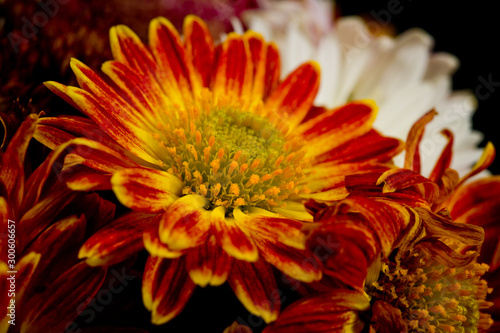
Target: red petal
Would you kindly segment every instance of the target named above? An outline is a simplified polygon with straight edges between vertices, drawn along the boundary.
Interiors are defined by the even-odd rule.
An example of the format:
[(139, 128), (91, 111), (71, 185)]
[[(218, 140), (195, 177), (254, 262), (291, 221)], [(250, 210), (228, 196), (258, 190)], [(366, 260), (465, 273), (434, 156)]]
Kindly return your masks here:
[(256, 242), (260, 250), (261, 257), (267, 262), (271, 264), (287, 275), (299, 281), (308, 283), (319, 280), (322, 277), (320, 265), (311, 252), (303, 250), (298, 250), (284, 245), (278, 242), (263, 240), (256, 241)]
[(150, 224), (155, 215), (131, 212), (121, 216), (98, 231), (85, 242), (78, 253), (78, 258), (85, 259), (87, 264), (91, 266), (110, 266), (123, 261), (144, 249), (143, 240), (143, 233)]
[(83, 262), (74, 266), (50, 285), (40, 294), (35, 295), (26, 305), (26, 309), (30, 309), (21, 327), (21, 331), (26, 332), (41, 333), (57, 331), (64, 331), (67, 323), (73, 321), (79, 314), (76, 309), (82, 309), (90, 302), (99, 289), (105, 277), (106, 272), (106, 268), (93, 268), (88, 266)]
[(221, 96), (242, 96), (249, 97), (251, 93), (253, 78), (251, 56), (247, 41), (240, 36), (234, 33), (230, 33), (227, 38), (221, 46), (221, 52), (219, 56), (216, 73), (213, 83), (212, 90), (217, 98)]
[(27, 253), (31, 252), (38, 253), (42, 255), (36, 270), (38, 284), (44, 284), (44, 281), (50, 282), (54, 280), (64, 273), (67, 267), (71, 267), (78, 262), (76, 255), (79, 247), (84, 242), (86, 227), (86, 221), (84, 216), (79, 217), (71, 216), (56, 222), (49, 227), (32, 242), (23, 252)]
[(429, 177), (430, 180), (437, 182), (442, 178), (445, 173), (446, 169), (448, 169), (451, 163), (452, 153), (453, 141), (453, 133), (450, 131), (445, 129), (441, 133), (449, 140), (434, 168), (431, 173)]
[(160, 82), (165, 86), (164, 90), (171, 100), (183, 105), (185, 99), (192, 99), (191, 87), (189, 73), (186, 63), (185, 50), (181, 39), (175, 27), (166, 18), (158, 17), (151, 21), (149, 29), (149, 45), (156, 60), (160, 68), (157, 72), (161, 77)]
[(380, 250), (380, 246), (376, 237), (371, 230), (364, 226), (354, 223), (350, 220), (345, 221), (338, 219), (333, 223), (325, 221), (312, 232), (308, 240), (308, 247), (316, 256), (317, 260), (323, 263), (324, 267), (324, 274), (332, 277), (351, 287), (362, 290), (367, 273), (368, 268), (371, 264)]
[(406, 324), (405, 320), (403, 320), (401, 310), (392, 306), (388, 303), (383, 301), (376, 301), (372, 307), (373, 314), (371, 320), (373, 324), (377, 329), (377, 332), (383, 333), (387, 333), (398, 332), (404, 333), (408, 332), (408, 328)]
[(354, 139), (359, 140), (357, 139), (370, 131), (377, 112), (377, 106), (371, 101), (361, 101), (359, 102), (352, 102), (332, 111), (324, 113), (300, 125), (297, 130), (308, 142), (308, 155), (315, 157), (326, 153)]
[(206, 285), (217, 286), (222, 285), (226, 280), (231, 267), (232, 259), (217, 245), (214, 237), (212, 236), (207, 242), (189, 251), (186, 256), (186, 267), (193, 282), (201, 287), (205, 287)]
[(200, 87), (208, 87), (212, 76), (214, 57), (214, 44), (209, 30), (204, 21), (193, 15), (188, 15), (184, 21), (184, 34), (186, 57), (193, 69), (191, 79), (192, 82), (201, 82)]
[(292, 304), (283, 312), (276, 322), (265, 328), (264, 333), (313, 333), (336, 332), (361, 332), (365, 324), (357, 313), (369, 310), (370, 305), (369, 300), (365, 293), (339, 289), (327, 294), (319, 295), (315, 297), (306, 298)]
[(264, 95), (263, 93), (264, 98), (268, 97), (270, 93), (274, 91), (277, 87), (279, 83), (280, 77), (280, 67), (281, 69), (280, 57), (278, 47), (272, 43), (267, 45), (266, 62), (265, 78), (264, 85)]
[(238, 260), (255, 261), (258, 259), (258, 250), (255, 244), (252, 240), (238, 225), (234, 218), (224, 217), (225, 213), (223, 207), (218, 207), (212, 212), (211, 219), (213, 226), (214, 226), (216, 238), (221, 247), (230, 255)]
[(152, 312), (152, 323), (158, 325), (168, 322), (180, 313), (191, 296), (192, 292), (194, 291), (195, 285), (189, 277), (186, 270), (184, 259), (162, 259), (150, 256), (147, 261), (143, 278), (142, 293), (145, 307)]
[(0, 167), (0, 179), (4, 186), (7, 192), (10, 205), (12, 205), (14, 212), (20, 207), (24, 192), (25, 181), (24, 162), (27, 148), (36, 128), (37, 115), (31, 114), (21, 125), (16, 132), (1, 159), (2, 163)]
[(465, 182), (468, 179), (479, 173), (487, 168), (494, 161), (496, 152), (494, 147), (492, 143), (490, 142), (489, 141), (483, 151), (483, 153), (480, 159), (474, 166), (471, 171), (460, 180), (459, 186)]
[(233, 264), (229, 277), (228, 282), (238, 298), (248, 311), (255, 315), (262, 317), (266, 323), (272, 322), (278, 317), (280, 305), (280, 297), (273, 274), (270, 265), (261, 260), (254, 263), (250, 263), (243, 261), (235, 260)]
[(370, 130), (369, 132), (332, 149), (314, 159), (319, 163), (339, 164), (346, 163), (357, 163), (355, 164), (370, 162), (372, 163), (377, 162), (384, 163), (389, 161), (395, 156), (402, 151), (404, 144), (403, 142), (397, 139), (385, 137), (381, 135), (375, 130)]
[(312, 106), (315, 97), (319, 88), (319, 65), (313, 62), (309, 62), (302, 65), (290, 74), (285, 79), (271, 94), (266, 102), (266, 108), (273, 110), (284, 116), (288, 115), (288, 124), (291, 129), (295, 128), (304, 118), (309, 110)]
[(167, 245), (169, 249), (177, 251), (198, 246), (204, 243), (207, 239), (211, 225), (210, 218), (210, 212), (205, 209), (209, 201), (205, 197), (197, 195), (186, 195), (173, 203), (162, 216), (159, 227), (159, 235), (162, 242)]
[(419, 119), (412, 127), (409, 133), (407, 138), (407, 142), (405, 160), (404, 168), (412, 170), (416, 172), (416, 173), (420, 173), (420, 162), (419, 145), (424, 133), (425, 126), (432, 120), (437, 113), (435, 110), (431, 110)]
[(132, 168), (128, 169), (123, 169), (114, 173), (111, 179), (112, 188), (120, 202), (127, 207), (136, 210), (147, 213), (157, 213), (163, 211), (178, 198), (184, 186), (182, 182), (176, 177), (166, 172), (154, 169), (138, 168)]
[(255, 208), (248, 209), (247, 214), (243, 213), (240, 209), (236, 208), (233, 212), (236, 221), (239, 226), (250, 235), (256, 234), (260, 238), (275, 242), (279, 242), (292, 247), (300, 249), (305, 249), (305, 236), (301, 230), (304, 222), (278, 217), (266, 216), (267, 211)]

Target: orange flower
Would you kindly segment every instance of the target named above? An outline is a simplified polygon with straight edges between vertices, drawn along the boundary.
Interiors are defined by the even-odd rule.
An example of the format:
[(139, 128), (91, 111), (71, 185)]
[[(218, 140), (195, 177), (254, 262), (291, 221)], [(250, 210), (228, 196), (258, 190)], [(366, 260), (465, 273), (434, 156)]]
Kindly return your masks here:
[(71, 155), (66, 167), (80, 167), (67, 185), (74, 190), (112, 189), (122, 204), (137, 211), (156, 216), (145, 223), (124, 218), (93, 237), (81, 248), (80, 255), (91, 265), (111, 264), (135, 252), (141, 238), (151, 255), (146, 264), (143, 282), (143, 298), (155, 324), (166, 323), (181, 311), (196, 286), (220, 285), (227, 280), (237, 296), (250, 312), (263, 317), (266, 322), (276, 320), (280, 305), (271, 295), (276, 286), (270, 265), (303, 282), (310, 282), (322, 278), (317, 265), (303, 264), (309, 255), (305, 248), (302, 224), (312, 218), (302, 203), (308, 199), (327, 201), (344, 197), (343, 174), (371, 168), (378, 163), (388, 162), (401, 148), (400, 141), (383, 137), (370, 128), (376, 113), (373, 102), (356, 102), (334, 110), (312, 107), (319, 82), (319, 69), (315, 63), (306, 63), (279, 82), (279, 51), (256, 33), (232, 34), (220, 45), (215, 46), (204, 22), (191, 15), (185, 20), (183, 38), (165, 18), (154, 19), (150, 24), (149, 47), (145, 46), (133, 32), (124, 26), (113, 27), (110, 33), (112, 50), (115, 60), (104, 63), (102, 69), (109, 79), (105, 79), (75, 59), (70, 63), (82, 88), (70, 87), (54, 82), (45, 85), (94, 120), (77, 117), (48, 118), (40, 120), (36, 138), (52, 148), (79, 135), (97, 139), (90, 150)]
[[(24, 164), (27, 147), (35, 131), (38, 116), (32, 114), (22, 124), (1, 158), (0, 175), (0, 221), (1, 225), (0, 252), (0, 331), (33, 332), (63, 331), (78, 315), (77, 309), (83, 309), (99, 289), (106, 275), (106, 267), (91, 267), (76, 258), (79, 248), (84, 242), (87, 234), (93, 232), (113, 217), (115, 209), (113, 204), (100, 198), (97, 194), (88, 194), (69, 191), (66, 186), (59, 166), (65, 154), (66, 145), (55, 151), (26, 179)], [(8, 316), (11, 312), (12, 304), (14, 304), (14, 317)], [(13, 319), (14, 325), (8, 324)]]

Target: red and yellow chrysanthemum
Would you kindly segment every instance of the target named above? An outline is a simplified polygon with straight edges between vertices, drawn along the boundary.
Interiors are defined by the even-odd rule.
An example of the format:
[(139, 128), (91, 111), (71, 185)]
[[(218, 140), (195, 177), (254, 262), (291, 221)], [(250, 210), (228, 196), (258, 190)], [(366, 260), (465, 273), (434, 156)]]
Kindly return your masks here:
[(155, 324), (167, 322), (181, 311), (196, 286), (219, 285), (227, 280), (237, 296), (250, 312), (263, 317), (266, 322), (276, 320), (280, 305), (271, 295), (276, 288), (271, 265), (297, 280), (311, 282), (321, 278), (321, 272), (306, 250), (302, 224), (312, 218), (302, 203), (310, 198), (322, 202), (345, 197), (344, 178), (345, 173), (372, 168), (375, 164), (387, 162), (402, 149), (400, 141), (383, 137), (371, 128), (377, 110), (370, 101), (356, 102), (331, 111), (312, 105), (319, 83), (319, 67), (314, 63), (306, 63), (279, 82), (279, 56), (277, 48), (250, 31), (242, 35), (230, 34), (222, 44), (215, 46), (204, 22), (190, 15), (185, 21), (182, 38), (167, 19), (157, 18), (150, 23), (148, 47), (126, 26), (116, 26), (109, 32), (114, 59), (103, 64), (104, 78), (77, 60), (70, 62), (81, 88), (66, 86), (52, 81), (46, 86), (90, 117), (63, 117), (40, 119), (36, 135), (38, 140), (53, 148), (78, 136), (93, 139), (86, 149), (70, 152), (66, 160), (65, 170), (75, 168), (73, 178), (66, 183), (74, 190), (112, 189), (121, 203), (151, 217), (138, 221), (122, 218), (95, 235), (81, 248), (80, 255), (91, 265), (107, 265), (134, 253), (143, 245), (151, 254), (146, 264), (143, 282), (143, 298)]
[(486, 299), (492, 291), (487, 282), (489, 265), (496, 263), (495, 252), (479, 256), (485, 238), (489, 248), (497, 246), (495, 241), (481, 227), (498, 220), (493, 207), (499, 199), (486, 200), (483, 193), (474, 193), (488, 183), (493, 190), (498, 179), (489, 178), (463, 186), (467, 179), (488, 167), (494, 156), (494, 148), (488, 144), (482, 157), (468, 175), (459, 180), (456, 170), (449, 169), (453, 136), (450, 131), (443, 131), (450, 141), (428, 179), (420, 174), (418, 146), (425, 126), (436, 113), (430, 112), (420, 119), (410, 131), (406, 149), (405, 169), (394, 168), (346, 176), (346, 187), (350, 196), (327, 206), (323, 204), (316, 208), (315, 224), (308, 225), (309, 237), (307, 242), (319, 259), (318, 254), (323, 256), (325, 279), (311, 287), (312, 295), (290, 306), (265, 332), (323, 332), (327, 330), (349, 330), (357, 332), (367, 329), (383, 332), (474, 332), (486, 330), (494, 323), (486, 310), (495, 304)]

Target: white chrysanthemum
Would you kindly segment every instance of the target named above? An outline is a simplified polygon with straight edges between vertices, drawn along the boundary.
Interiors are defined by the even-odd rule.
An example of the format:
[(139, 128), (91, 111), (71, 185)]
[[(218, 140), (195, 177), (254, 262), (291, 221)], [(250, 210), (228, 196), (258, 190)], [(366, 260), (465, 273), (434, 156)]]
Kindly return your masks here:
[[(260, 4), (261, 9), (246, 11), (243, 16), (244, 23), (252, 30), (262, 33), (266, 39), (276, 41), (282, 54), (282, 76), (286, 75), (304, 61), (312, 59), (318, 61), (322, 71), (320, 88), (315, 104), (332, 108), (351, 100), (364, 99), (374, 99), (379, 107), (379, 113), (374, 126), (384, 134), (405, 140), (411, 125), (425, 113), (434, 107), (440, 113), (427, 127), (421, 146), (422, 164), (422, 173), (428, 176), (447, 141), (440, 133), (442, 129), (448, 128), (455, 134), (454, 155), (451, 166), (463, 176), (481, 155), (481, 151), (477, 146), (482, 138), (481, 133), (472, 130), (471, 117), (476, 108), (476, 100), (472, 93), (464, 91), (452, 91), (452, 75), (460, 63), (455, 56), (445, 53), (432, 53), (433, 38), (421, 29), (410, 30), (394, 38), (384, 35), (374, 36), (371, 32), (378, 28), (374, 25), (369, 25), (358, 16), (344, 17), (333, 20), (332, 1), (309, 0), (299, 1), (287, 0), (283, 1), (263, 0)], [(399, 156), (395, 163), (402, 167), (403, 158)]]

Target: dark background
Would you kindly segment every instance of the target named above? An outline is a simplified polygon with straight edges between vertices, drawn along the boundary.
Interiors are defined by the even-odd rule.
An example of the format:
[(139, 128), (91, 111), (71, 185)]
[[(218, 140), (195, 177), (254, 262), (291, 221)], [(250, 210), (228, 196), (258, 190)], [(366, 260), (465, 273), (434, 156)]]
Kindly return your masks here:
[[(500, 67), (498, 63), (500, 52), (498, 48), (499, 18), (494, 2), (486, 1), (471, 1), (462, 3), (450, 1), (389, 0), (355, 1), (341, 0), (336, 2), (338, 9), (342, 15), (356, 15), (363, 14), (367, 17), (374, 19), (376, 14), (379, 18), (385, 20), (390, 9), (398, 14), (391, 14), (389, 21), (398, 34), (412, 27), (420, 27), (434, 37), (435, 43), (434, 51), (445, 51), (458, 57), (461, 64), (454, 76), (454, 89), (458, 90), (467, 89), (475, 93), (478, 103), (478, 108), (473, 119), (473, 127), (484, 133), (483, 145), (488, 141), (493, 142), (496, 147), (500, 147), (500, 133), (498, 117), (500, 113)], [(495, 174), (500, 174), (500, 157), (491, 165), (490, 170)], [(489, 91), (485, 88), (481, 78), (495, 82), (496, 86), (492, 83)]]

